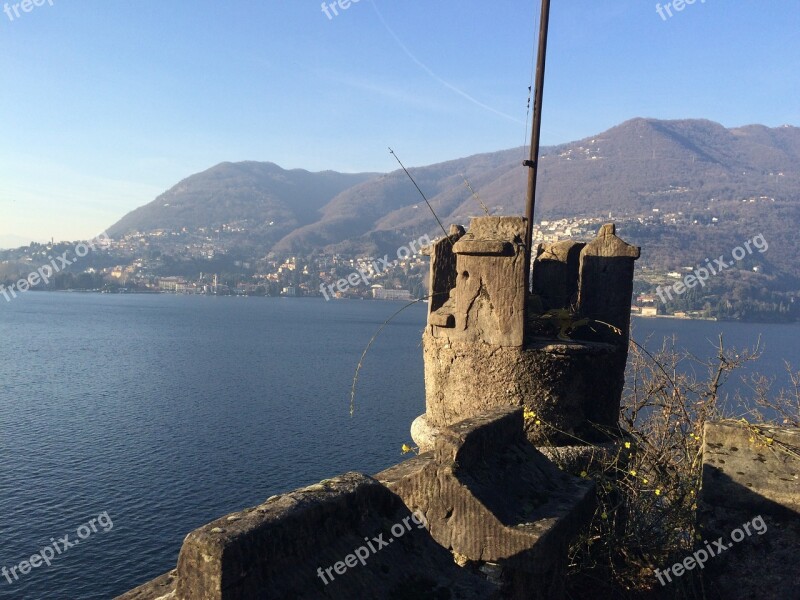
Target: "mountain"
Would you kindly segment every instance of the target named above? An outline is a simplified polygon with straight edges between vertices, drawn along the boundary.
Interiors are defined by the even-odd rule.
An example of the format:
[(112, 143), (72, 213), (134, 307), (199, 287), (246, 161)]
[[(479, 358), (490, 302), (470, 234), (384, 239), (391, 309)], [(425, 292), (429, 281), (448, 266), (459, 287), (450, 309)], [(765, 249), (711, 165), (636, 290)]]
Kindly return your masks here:
[[(654, 209), (705, 210), (710, 200), (726, 203), (764, 196), (800, 207), (800, 128), (789, 126), (774, 128), (756, 125), (729, 129), (708, 120), (663, 120), (636, 118), (589, 138), (541, 150), (537, 218), (570, 216), (629, 215), (648, 213)], [(109, 229), (112, 238), (131, 231), (209, 227), (236, 222), (248, 230), (250, 243), (275, 252), (300, 252), (323, 248), (344, 250), (375, 247), (390, 240), (406, 240), (423, 233), (435, 233), (438, 226), (411, 182), (401, 170), (386, 174), (311, 173), (301, 170), (285, 171), (273, 163), (224, 163), (186, 179), (145, 207), (135, 210)], [(494, 214), (522, 214), (525, 202), (526, 171), (521, 165), (526, 150), (518, 148), (459, 159), (409, 170), (446, 227), (450, 222), (468, 223), (469, 217), (483, 214), (481, 202)], [(465, 185), (464, 176), (478, 195), (476, 199)]]
[(681, 201), (706, 202), (711, 198), (719, 200), (734, 200), (755, 195), (785, 197), (789, 191), (796, 199), (800, 186), (800, 129), (793, 127), (769, 128), (758, 126), (729, 129), (706, 120), (660, 121), (649, 119), (634, 119), (594, 137), (550, 150), (542, 163), (542, 194), (546, 212), (571, 212), (585, 210), (587, 201), (604, 211), (641, 212), (678, 197)]
[(247, 162), (233, 163), (226, 162), (186, 178), (148, 204), (129, 213), (107, 230), (111, 237), (118, 237), (134, 231), (148, 232), (160, 229), (181, 229), (218, 228), (229, 225), (246, 228), (251, 240), (267, 248), (295, 229), (319, 220), (319, 211), (341, 192), (375, 176), (371, 173), (346, 174), (329, 171), (314, 173), (299, 169), (285, 170), (272, 163)]

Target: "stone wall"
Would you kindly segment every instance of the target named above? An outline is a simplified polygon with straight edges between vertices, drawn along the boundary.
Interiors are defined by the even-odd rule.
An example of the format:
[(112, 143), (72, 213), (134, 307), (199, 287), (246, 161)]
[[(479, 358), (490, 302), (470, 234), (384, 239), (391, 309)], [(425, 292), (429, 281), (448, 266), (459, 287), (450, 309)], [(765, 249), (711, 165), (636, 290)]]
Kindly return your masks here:
[[(714, 551), (704, 564), (707, 597), (713, 600), (765, 600), (779, 598), (800, 598), (800, 567), (797, 560), (800, 555), (800, 430), (796, 428), (758, 427), (737, 422), (706, 423), (704, 434), (703, 461), (703, 477), (697, 521), (703, 538), (697, 545), (697, 550)], [(716, 540), (727, 548), (721, 552)]]
[(505, 408), (444, 429), (434, 451), (420, 455), (372, 477), (351, 472), (268, 500), (264, 504), (227, 515), (190, 533), (184, 541), (175, 570), (124, 595), (117, 600), (223, 600), (267, 598), (304, 599), (488, 599), (498, 598), (554, 600), (561, 598), (568, 543), (593, 514), (594, 484), (559, 471), (525, 439), (521, 411)]
[[(423, 350), (427, 367), (425, 371), (426, 413), (416, 421), (415, 428), (432, 430), (446, 426), (461, 418), (499, 407), (528, 406), (547, 426), (528, 427), (529, 439), (535, 444), (576, 444), (578, 440), (597, 441), (604, 439), (604, 432), (596, 429), (597, 423), (614, 429), (617, 422), (627, 354), (608, 343), (547, 340), (532, 342), (526, 347), (503, 347), (450, 340), (423, 334)], [(414, 441), (425, 448), (431, 447), (421, 433), (415, 433)], [(604, 402), (603, 396), (614, 399)]]

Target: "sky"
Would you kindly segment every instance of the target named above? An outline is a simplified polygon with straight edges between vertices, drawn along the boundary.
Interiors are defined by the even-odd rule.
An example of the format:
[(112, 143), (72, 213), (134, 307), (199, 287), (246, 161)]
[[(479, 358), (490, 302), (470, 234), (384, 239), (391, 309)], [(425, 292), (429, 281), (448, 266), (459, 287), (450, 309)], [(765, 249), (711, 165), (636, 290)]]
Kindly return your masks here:
[[(0, 247), (35, 241), (88, 239), (190, 175), (225, 161), (270, 161), (289, 169), (386, 172), (398, 168), (387, 148), (391, 146), (408, 166), (419, 166), (526, 144), (526, 111), (540, 7), (538, 0), (359, 0), (322, 7), (320, 0), (135, 0), (34, 0), (42, 6), (0, 1), (0, 178)], [(696, 0), (676, 11), (673, 3), (644, 0), (552, 0), (542, 131), (543, 145), (563, 143), (594, 135), (634, 117), (711, 119), (729, 127), (754, 124), (800, 126), (800, 0)]]

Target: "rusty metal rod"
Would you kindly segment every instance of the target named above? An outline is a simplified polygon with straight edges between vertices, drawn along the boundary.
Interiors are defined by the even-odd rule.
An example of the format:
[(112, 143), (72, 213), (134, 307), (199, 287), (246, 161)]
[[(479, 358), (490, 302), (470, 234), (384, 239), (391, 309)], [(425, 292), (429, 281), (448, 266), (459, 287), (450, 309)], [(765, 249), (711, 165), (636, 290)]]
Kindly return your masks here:
[(550, 0), (542, 0), (539, 41), (535, 82), (535, 92), (534, 111), (531, 136), (530, 158), (522, 163), (529, 169), (526, 208), (527, 225), (525, 242), (526, 246), (526, 257), (525, 276), (526, 294), (530, 289), (530, 270), (533, 251), (532, 247), (538, 166), (542, 112), (547, 43), (549, 22)]

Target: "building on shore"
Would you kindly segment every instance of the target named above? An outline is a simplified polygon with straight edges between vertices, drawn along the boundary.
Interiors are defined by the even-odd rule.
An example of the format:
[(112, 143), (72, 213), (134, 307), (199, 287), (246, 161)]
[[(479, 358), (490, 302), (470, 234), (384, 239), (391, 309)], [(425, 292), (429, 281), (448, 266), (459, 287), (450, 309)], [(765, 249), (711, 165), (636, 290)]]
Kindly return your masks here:
[(411, 294), (408, 290), (400, 289), (386, 289), (380, 285), (372, 285), (372, 295), (374, 299), (381, 300), (394, 300), (409, 301), (413, 300)]

